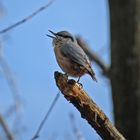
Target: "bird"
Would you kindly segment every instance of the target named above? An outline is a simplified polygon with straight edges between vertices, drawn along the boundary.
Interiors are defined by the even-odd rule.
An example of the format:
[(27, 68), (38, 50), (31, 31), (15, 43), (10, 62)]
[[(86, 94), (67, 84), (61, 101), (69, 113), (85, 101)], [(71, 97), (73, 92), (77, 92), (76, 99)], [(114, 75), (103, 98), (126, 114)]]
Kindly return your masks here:
[(91, 66), (91, 63), (88, 57), (84, 51), (78, 44), (76, 40), (75, 36), (73, 36), (70, 32), (63, 30), (65, 31), (60, 31), (56, 33), (50, 30), (48, 30), (51, 34), (52, 35), (47, 34), (47, 36), (53, 39), (52, 42), (54, 49), (55, 56), (58, 63), (58, 64), (62, 70), (66, 75), (74, 77), (78, 77), (77, 83), (80, 79), (84, 74), (89, 74), (93, 80), (97, 81), (95, 74)]

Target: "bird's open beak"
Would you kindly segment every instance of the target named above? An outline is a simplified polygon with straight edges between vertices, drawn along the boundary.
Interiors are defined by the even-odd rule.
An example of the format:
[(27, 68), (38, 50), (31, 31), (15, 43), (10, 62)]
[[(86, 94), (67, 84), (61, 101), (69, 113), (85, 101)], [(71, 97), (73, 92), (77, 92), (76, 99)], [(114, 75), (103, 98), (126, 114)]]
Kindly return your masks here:
[(52, 32), (54, 31), (49, 30), (48, 31), (54, 35), (54, 36), (46, 34), (47, 36), (54, 39), (55, 37), (56, 39), (56, 33)]

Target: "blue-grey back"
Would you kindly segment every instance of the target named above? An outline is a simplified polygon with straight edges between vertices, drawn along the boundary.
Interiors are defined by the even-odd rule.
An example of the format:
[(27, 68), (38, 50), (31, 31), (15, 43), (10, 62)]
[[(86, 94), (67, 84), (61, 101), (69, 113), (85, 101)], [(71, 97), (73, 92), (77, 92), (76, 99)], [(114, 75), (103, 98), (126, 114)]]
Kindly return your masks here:
[(89, 64), (90, 63), (89, 59), (86, 54), (83, 50), (78, 44), (70, 43), (66, 43), (65, 45), (64, 43), (62, 47), (61, 45), (61, 52), (63, 56), (67, 57), (74, 62), (75, 62), (83, 66), (86, 66), (87, 62)]

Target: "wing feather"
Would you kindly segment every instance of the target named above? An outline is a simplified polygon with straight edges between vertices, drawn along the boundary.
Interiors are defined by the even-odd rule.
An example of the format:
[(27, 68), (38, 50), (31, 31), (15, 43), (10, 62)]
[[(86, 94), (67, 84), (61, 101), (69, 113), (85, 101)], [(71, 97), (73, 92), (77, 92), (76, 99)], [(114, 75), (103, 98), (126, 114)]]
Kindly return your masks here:
[(77, 44), (76, 45), (72, 43), (70, 44), (65, 44), (62, 46), (61, 47), (61, 51), (62, 55), (70, 59), (70, 60), (79, 64), (82, 66), (86, 67), (86, 65), (90, 63), (89, 59), (81, 47)]

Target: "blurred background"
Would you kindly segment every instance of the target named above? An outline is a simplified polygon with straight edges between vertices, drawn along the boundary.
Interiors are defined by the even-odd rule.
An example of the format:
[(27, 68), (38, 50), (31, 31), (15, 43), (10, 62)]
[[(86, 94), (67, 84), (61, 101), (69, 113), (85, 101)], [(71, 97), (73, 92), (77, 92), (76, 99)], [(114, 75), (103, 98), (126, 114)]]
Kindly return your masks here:
[[(8, 139), (13, 140), (26, 140), (32, 138), (38, 127), (58, 92), (59, 91), (55, 83), (54, 76), (55, 71), (62, 71), (57, 64), (54, 54), (52, 44), (52, 40), (45, 35), (49, 33), (49, 29), (55, 32), (66, 30), (72, 33), (72, 34), (81, 36), (88, 44), (92, 52), (95, 53), (102, 62), (108, 68), (106, 73), (104, 66), (103, 68), (93, 61), (92, 65), (99, 83), (94, 82), (87, 74), (83, 76), (80, 81), (87, 92), (90, 96), (105, 113), (113, 123), (116, 123), (117, 128), (126, 136), (133, 139), (134, 133), (129, 137), (129, 133), (132, 128), (136, 128), (136, 125), (131, 127), (131, 119), (137, 121), (133, 124), (138, 124), (138, 112), (136, 113), (136, 108), (139, 104), (139, 82), (136, 82), (131, 73), (135, 73), (135, 77), (139, 78), (139, 72), (134, 70), (140, 69), (140, 66), (135, 59), (134, 61), (128, 56), (132, 56), (131, 52), (137, 53), (139, 49), (133, 49), (136, 41), (135, 39), (139, 32), (134, 35), (133, 21), (138, 23), (139, 19), (136, 20), (132, 18), (136, 7), (135, 1), (131, 2), (121, 2), (121, 0), (112, 4), (112, 2), (105, 0), (90, 0), (86, 1), (74, 0), (55, 0), (50, 6), (22, 24), (10, 30), (2, 32), (2, 30), (32, 14), (34, 12), (41, 7), (46, 5), (49, 1), (47, 0), (36, 1), (38, 0), (22, 1), (16, 0), (12, 1), (6, 0), (2, 0), (0, 3), (0, 118), (4, 120), (12, 135), (12, 139), (8, 138), (6, 134), (1, 121), (0, 122), (0, 140), (4, 140)], [(76, 134), (73, 131), (73, 122), (83, 138), (88, 140), (92, 139), (97, 140), (101, 139), (98, 135), (85, 120), (81, 118), (80, 114), (72, 104), (68, 103), (61, 94), (60, 97), (46, 122), (40, 135), (39, 140), (77, 140)], [(132, 94), (137, 98), (137, 102), (133, 97), (133, 101), (129, 103), (133, 90), (129, 90), (129, 84), (132, 85), (132, 89), (137, 89), (137, 94)], [(122, 48), (127, 49), (129, 43), (130, 47), (130, 53), (126, 53)], [(135, 135), (135, 139), (139, 138), (140, 127)], [(128, 77), (123, 78), (124, 73), (132, 76)], [(124, 122), (126, 115), (129, 118), (127, 122)], [(130, 128), (128, 131), (123, 129), (127, 126)], [(132, 65), (136, 65), (133, 70), (130, 70)], [(122, 84), (127, 82), (129, 82), (126, 87)], [(110, 42), (110, 27), (111, 29), (111, 45)], [(120, 13), (115, 12), (120, 8)], [(132, 4), (132, 7), (130, 11), (128, 9)], [(133, 118), (134, 112), (137, 117)], [(129, 65), (127, 62), (128, 58), (130, 61)], [(109, 8), (111, 11), (111, 16), (109, 13)], [(126, 112), (130, 109), (131, 113)], [(117, 71), (116, 67), (121, 69)], [(110, 72), (110, 68), (112, 68), (111, 74)], [(122, 67), (126, 65), (125, 69)], [(122, 92), (126, 94), (123, 96)], [(115, 114), (113, 112), (113, 105)], [(119, 80), (115, 83), (116, 79)], [(119, 68), (119, 62), (121, 63)], [(121, 123), (121, 118), (123, 119)]]

